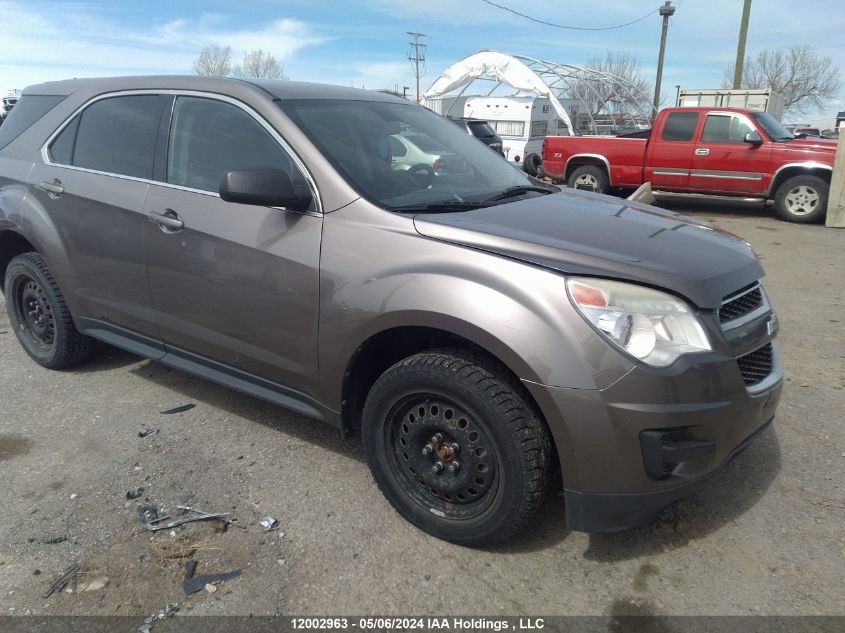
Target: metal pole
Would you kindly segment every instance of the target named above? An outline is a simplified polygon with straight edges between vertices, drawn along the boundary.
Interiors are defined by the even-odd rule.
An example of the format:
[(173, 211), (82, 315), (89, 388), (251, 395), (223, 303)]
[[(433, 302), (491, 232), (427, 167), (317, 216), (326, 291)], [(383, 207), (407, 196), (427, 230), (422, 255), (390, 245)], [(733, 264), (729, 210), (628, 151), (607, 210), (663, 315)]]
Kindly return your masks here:
[(747, 32), (749, 21), (751, 5), (751, 0), (744, 0), (743, 10), (739, 35), (733, 82), (733, 89), (740, 89), (742, 85), (743, 66), (744, 64)]
[(670, 0), (666, 0), (665, 4), (659, 8), (659, 13), (663, 18), (659, 55), (653, 104), (653, 109), (651, 117), (653, 121), (656, 116), (659, 106), (662, 79), (665, 51), (666, 40), (668, 28), (669, 17), (673, 15), (675, 11), (675, 7), (671, 5)]
[(828, 203), (828, 207), (826, 219), (826, 226), (836, 228), (845, 228), (845, 134), (840, 134), (834, 161), (834, 165), (829, 192)]

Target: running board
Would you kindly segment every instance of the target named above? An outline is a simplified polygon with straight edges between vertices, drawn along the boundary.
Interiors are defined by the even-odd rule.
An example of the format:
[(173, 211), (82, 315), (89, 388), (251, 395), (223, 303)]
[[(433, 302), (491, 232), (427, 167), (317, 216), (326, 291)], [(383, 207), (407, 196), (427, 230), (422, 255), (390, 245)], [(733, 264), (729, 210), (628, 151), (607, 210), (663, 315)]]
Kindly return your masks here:
[(653, 190), (653, 195), (657, 197), (672, 197), (698, 199), (706, 199), (724, 201), (754, 202), (759, 203), (769, 203), (769, 201), (765, 196), (757, 197), (745, 197), (710, 194), (679, 192), (657, 190)]

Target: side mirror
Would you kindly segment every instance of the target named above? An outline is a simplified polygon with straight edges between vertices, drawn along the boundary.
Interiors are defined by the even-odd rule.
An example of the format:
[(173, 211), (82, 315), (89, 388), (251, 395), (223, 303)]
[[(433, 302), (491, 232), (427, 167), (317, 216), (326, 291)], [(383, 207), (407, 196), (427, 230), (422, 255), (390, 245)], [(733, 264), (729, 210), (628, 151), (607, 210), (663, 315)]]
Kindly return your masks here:
[(750, 131), (746, 133), (744, 138), (744, 142), (754, 145), (759, 145), (763, 143), (763, 141), (760, 135), (757, 131)]
[(281, 207), (296, 211), (303, 211), (308, 209), (312, 201), (312, 195), (306, 186), (299, 187), (295, 186), (286, 172), (280, 169), (262, 168), (229, 171), (223, 177), (219, 186), (219, 194), (222, 200), (229, 202), (260, 206)]

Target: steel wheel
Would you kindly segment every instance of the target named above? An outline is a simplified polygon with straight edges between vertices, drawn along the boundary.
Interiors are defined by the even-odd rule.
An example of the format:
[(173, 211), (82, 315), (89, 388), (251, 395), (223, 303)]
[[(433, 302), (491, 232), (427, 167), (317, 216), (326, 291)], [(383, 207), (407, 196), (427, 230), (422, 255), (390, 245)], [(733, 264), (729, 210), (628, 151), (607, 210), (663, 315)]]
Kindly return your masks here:
[(12, 289), (12, 304), (21, 334), (38, 350), (44, 352), (49, 352), (56, 344), (54, 311), (49, 297), (39, 281), (28, 275), (20, 275), (15, 279)]
[(789, 190), (784, 198), (784, 203), (788, 211), (797, 216), (805, 216), (815, 212), (820, 201), (820, 194), (814, 189), (806, 185), (801, 185)]
[(465, 519), (480, 515), (487, 509), (495, 496), (498, 483), (497, 451), (491, 438), (479, 418), (451, 399), (433, 394), (415, 394), (397, 403), (390, 413), (389, 422), (385, 427), (385, 445), (393, 448), (392, 468), (416, 502), (433, 513), (446, 518)]
[(18, 255), (11, 260), (6, 270), (4, 289), (6, 308), (10, 323), (24, 351), (41, 366), (52, 369), (62, 369), (70, 367), (90, 357), (94, 349), (94, 340), (83, 335), (76, 329), (72, 316), (56, 281), (43, 258), (38, 253), (31, 252)]

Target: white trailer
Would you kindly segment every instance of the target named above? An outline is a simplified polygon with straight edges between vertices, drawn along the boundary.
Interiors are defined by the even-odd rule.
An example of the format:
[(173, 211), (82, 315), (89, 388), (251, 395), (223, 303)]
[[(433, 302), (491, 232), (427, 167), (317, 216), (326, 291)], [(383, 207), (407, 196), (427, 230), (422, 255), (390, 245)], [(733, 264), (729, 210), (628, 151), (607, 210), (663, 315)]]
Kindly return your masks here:
[(502, 139), (505, 157), (519, 167), (523, 167), (526, 155), (541, 153), (543, 139), (547, 136), (554, 136), (567, 134), (566, 124), (558, 116), (549, 99), (545, 97), (519, 96), (503, 97), (488, 97), (479, 96), (466, 98), (463, 116), (486, 120)]
[(739, 108), (766, 112), (779, 121), (783, 119), (784, 107), (784, 100), (782, 96), (769, 90), (761, 89), (685, 89), (678, 92), (676, 106), (683, 107)]

